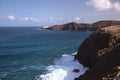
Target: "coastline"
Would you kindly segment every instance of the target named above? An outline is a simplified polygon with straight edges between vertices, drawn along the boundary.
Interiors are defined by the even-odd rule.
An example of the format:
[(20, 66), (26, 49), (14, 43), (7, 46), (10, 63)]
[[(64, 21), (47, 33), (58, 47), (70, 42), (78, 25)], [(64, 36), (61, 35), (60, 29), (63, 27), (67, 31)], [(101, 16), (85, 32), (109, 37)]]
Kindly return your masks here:
[[(119, 66), (120, 64), (119, 60), (120, 62), (119, 56), (120, 58), (119, 52), (120, 54), (120, 26), (116, 25), (118, 26), (111, 26), (103, 28), (100, 28), (89, 36), (90, 37), (86, 38), (80, 46), (77, 53), (74, 58), (76, 60), (78, 60), (80, 65), (82, 64), (87, 67), (89, 67), (89, 71), (87, 68), (86, 71), (81, 75), (80, 73), (82, 68), (75, 68), (71, 69), (72, 73), (78, 73), (79, 77), (75, 76), (72, 74), (69, 76), (70, 75), (66, 73), (70, 73), (71, 72), (64, 72), (65, 70), (60, 74), (64, 74), (65, 73), (66, 77), (65, 76), (59, 79), (62, 80), (94, 80), (105, 80), (110, 79), (110, 78), (115, 80), (119, 80), (120, 75), (120, 70)], [(54, 80), (55, 78), (53, 73), (55, 72), (53, 70), (52, 72), (47, 74), (41, 77), (44, 77), (42, 78), (49, 77), (45, 80)], [(53, 78), (49, 78), (51, 77), (49, 76), (53, 76)], [(74, 78), (68, 78), (72, 76)], [(61, 72), (58, 70), (57, 70), (57, 71)], [(58, 78), (57, 76), (56, 80)], [(64, 63), (66, 63), (65, 61)], [(72, 65), (74, 65), (73, 63)]]
[(109, 26), (111, 27), (102, 28), (98, 30), (92, 34), (87, 38), (85, 40), (80, 46), (77, 54), (75, 57), (75, 59), (76, 59), (85, 66), (89, 67), (90, 68), (84, 75), (80, 76), (74, 80), (110, 80), (108, 79), (113, 80), (119, 80), (120, 78), (120, 61), (119, 63), (120, 59), (120, 26)]
[[(0, 79), (5, 80), (3, 79), (10, 80), (27, 80), (25, 79), (32, 80), (36, 80), (36, 77), (43, 74), (43, 75), (46, 73), (50, 73), (48, 69), (49, 68), (54, 67), (55, 71), (54, 69), (53, 72), (56, 72), (58, 68), (53, 64), (57, 64), (54, 62), (57, 61), (61, 60), (61, 58), (63, 59), (62, 55), (65, 54), (65, 53), (70, 54), (77, 51), (77, 49), (84, 39), (90, 35), (91, 33), (92, 32), (87, 32), (69, 31), (55, 31), (37, 30), (37, 28), (4, 28), (4, 27), (0, 29), (0, 31), (1, 35), (0, 40), (1, 45), (0, 46), (1, 47), (0, 54), (0, 63), (1, 61), (0, 70)], [(73, 60), (73, 55), (71, 59), (70, 57), (69, 59), (69, 54), (67, 58), (64, 59), (66, 60), (70, 59), (69, 63), (73, 68), (69, 69), (68, 70), (73, 73), (72, 70), (73, 72), (74, 67), (74, 63), (73, 66), (71, 63)], [(64, 69), (59, 71), (63, 71), (64, 73)], [(63, 65), (59, 65), (57, 66), (61, 66)], [(80, 75), (78, 74), (79, 75), (75, 77), (77, 77)], [(66, 67), (69, 68), (69, 66)], [(78, 62), (77, 64), (79, 64)], [(57, 76), (57, 73), (56, 74)]]
[[(36, 77), (37, 80), (42, 80), (40, 79), (45, 80), (73, 80), (77, 77), (79, 77), (79, 76), (84, 74), (88, 68), (83, 66), (83, 65), (78, 62), (79, 61), (74, 60), (74, 58), (73, 54), (68, 54), (70, 55), (67, 54), (65, 54), (60, 57), (62, 58), (57, 59), (54, 61), (54, 65), (50, 65), (47, 69), (48, 72), (47, 73)], [(81, 71), (76, 72), (74, 71), (76, 69)], [(76, 53), (78, 52), (74, 53), (74, 56)]]
[(80, 23), (72, 22), (59, 25), (47, 26), (46, 28), (46, 26), (41, 29), (45, 30), (71, 30), (84, 31), (96, 31), (97, 29), (106, 27), (111, 26), (120, 25), (120, 21), (114, 20), (100, 20), (102, 21), (98, 21), (93, 23)]

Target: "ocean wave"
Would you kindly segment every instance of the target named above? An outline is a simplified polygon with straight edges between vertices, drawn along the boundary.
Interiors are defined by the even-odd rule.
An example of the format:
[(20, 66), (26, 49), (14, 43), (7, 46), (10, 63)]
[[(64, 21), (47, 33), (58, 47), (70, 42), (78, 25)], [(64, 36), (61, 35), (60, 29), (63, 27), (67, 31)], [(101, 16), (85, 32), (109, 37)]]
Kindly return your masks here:
[(7, 72), (0, 72), (0, 78), (6, 77), (8, 74)]
[[(48, 71), (48, 73), (37, 76), (36, 75), (36, 80), (73, 80), (77, 77), (78, 77), (83, 74), (85, 73), (88, 68), (84, 67), (83, 65), (78, 63), (78, 62), (74, 60), (74, 56), (73, 55), (63, 54), (61, 58), (57, 59), (54, 61), (54, 65), (49, 66), (46, 68)], [(75, 69), (79, 71), (77, 72), (73, 71), (76, 70)]]

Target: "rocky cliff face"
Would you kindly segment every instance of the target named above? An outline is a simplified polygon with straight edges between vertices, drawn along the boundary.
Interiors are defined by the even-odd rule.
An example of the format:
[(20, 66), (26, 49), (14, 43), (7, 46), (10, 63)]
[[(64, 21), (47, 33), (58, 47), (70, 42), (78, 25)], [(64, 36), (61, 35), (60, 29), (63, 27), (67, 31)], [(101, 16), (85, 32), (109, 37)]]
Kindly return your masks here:
[(94, 31), (98, 29), (99, 28), (110, 26), (116, 25), (120, 25), (120, 21), (106, 20), (102, 21), (99, 21), (95, 23), (91, 24), (81, 23), (77, 23), (73, 22), (61, 25), (55, 25), (44, 29), (49, 30), (79, 30), (84, 31), (89, 30)]
[(110, 27), (102, 28), (98, 30), (91, 35), (83, 42), (79, 48), (77, 55), (75, 56), (75, 60), (76, 59), (85, 66), (89, 67), (90, 69), (83, 75), (78, 78), (74, 79), (77, 80), (120, 80), (120, 26), (112, 26)]
[(120, 25), (120, 21), (108, 20), (102, 20), (104, 21), (99, 21), (92, 24), (93, 29), (96, 30), (99, 28), (102, 28), (110, 26)]
[(87, 30), (90, 25), (91, 24), (79, 24), (74, 22), (70, 22), (72, 23), (69, 23), (61, 25), (56, 25), (46, 28), (46, 30)]

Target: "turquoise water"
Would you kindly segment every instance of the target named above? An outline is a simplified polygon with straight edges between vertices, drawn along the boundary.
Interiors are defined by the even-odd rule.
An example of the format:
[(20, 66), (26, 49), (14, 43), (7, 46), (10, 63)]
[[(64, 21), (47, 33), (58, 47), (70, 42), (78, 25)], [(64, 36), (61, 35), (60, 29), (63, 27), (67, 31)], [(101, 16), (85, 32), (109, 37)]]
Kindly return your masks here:
[(62, 55), (67, 54), (71, 54), (75, 52), (77, 52), (77, 50), (79, 46), (83, 41), (85, 38), (89, 36), (92, 32), (88, 32), (70, 31), (50, 31), (40, 30), (39, 28), (33, 27), (22, 28), (16, 27), (1, 27), (0, 30), (0, 80), (37, 80), (36, 76), (40, 75), (45, 74), (48, 72), (46, 68), (51, 65), (54, 65), (54, 61), (62, 56)]

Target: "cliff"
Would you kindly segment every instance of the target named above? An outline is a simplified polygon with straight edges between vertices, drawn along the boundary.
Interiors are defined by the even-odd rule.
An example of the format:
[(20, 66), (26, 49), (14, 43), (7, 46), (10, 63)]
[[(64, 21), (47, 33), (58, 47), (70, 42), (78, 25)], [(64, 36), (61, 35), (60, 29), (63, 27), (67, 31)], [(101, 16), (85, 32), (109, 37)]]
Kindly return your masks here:
[(120, 26), (109, 26), (111, 27), (102, 28), (98, 30), (92, 34), (80, 45), (77, 55), (75, 56), (75, 60), (76, 59), (85, 66), (89, 67), (89, 70), (83, 75), (75, 79), (76, 80), (120, 80)]
[(109, 26), (120, 25), (120, 21), (108, 20), (102, 20), (104, 21), (99, 21), (91, 24), (83, 23), (77, 23), (73, 22), (61, 25), (56, 25), (49, 27), (43, 29), (47, 30), (77, 30), (84, 31), (88, 30), (93, 31), (98, 30), (96, 29), (101, 28)]
[(72, 23), (69, 23), (61, 25), (55, 25), (44, 29), (49, 30), (87, 30), (89, 28), (90, 24), (83, 24), (85, 23), (79, 24), (74, 22), (70, 22)]

